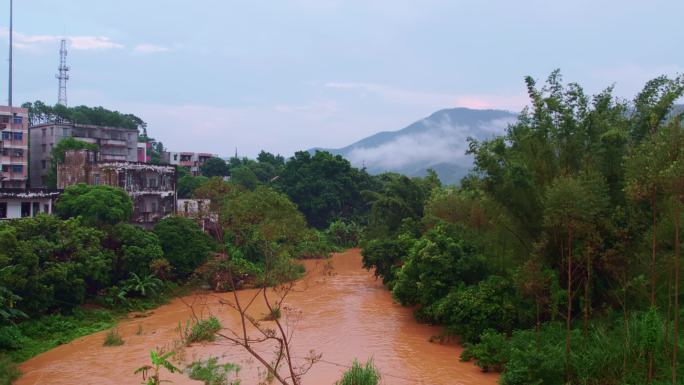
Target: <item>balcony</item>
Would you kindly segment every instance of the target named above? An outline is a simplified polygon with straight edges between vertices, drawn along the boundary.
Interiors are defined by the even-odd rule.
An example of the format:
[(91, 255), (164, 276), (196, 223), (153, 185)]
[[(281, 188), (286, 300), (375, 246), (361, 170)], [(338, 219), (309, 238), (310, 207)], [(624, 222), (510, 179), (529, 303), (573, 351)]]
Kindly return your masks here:
[(98, 140), (94, 138), (89, 137), (79, 136), (74, 135), (74, 138), (80, 141), (87, 143), (93, 144), (97, 144), (98, 142)]
[(100, 141), (100, 145), (103, 146), (123, 147), (127, 147), (127, 143), (125, 140), (109, 139), (101, 139)]
[(126, 161), (128, 156), (124, 155), (114, 154), (109, 154), (101, 153), (100, 156), (100, 160), (105, 161)]

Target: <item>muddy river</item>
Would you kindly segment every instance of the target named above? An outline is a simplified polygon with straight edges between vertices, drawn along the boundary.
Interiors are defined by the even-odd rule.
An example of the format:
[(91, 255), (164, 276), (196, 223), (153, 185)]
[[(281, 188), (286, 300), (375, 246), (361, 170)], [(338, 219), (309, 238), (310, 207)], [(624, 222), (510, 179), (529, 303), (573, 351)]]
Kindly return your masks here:
[[(307, 274), (287, 297), (286, 305), (294, 310), (287, 318), (294, 333), (292, 343), (295, 356), (303, 358), (312, 350), (322, 355), (322, 360), (314, 365), (304, 378), (304, 385), (332, 385), (354, 358), (364, 361), (371, 356), (383, 375), (382, 384), (411, 385), (415, 384), (438, 385), (495, 384), (498, 376), (483, 373), (473, 364), (459, 362), (460, 346), (428, 342), (431, 336), (439, 334), (440, 328), (419, 324), (413, 319), (411, 310), (394, 303), (390, 294), (372, 274), (362, 268), (359, 250), (354, 249), (334, 255), (329, 261), (305, 261)], [(19, 366), (24, 375), (15, 383), (19, 385), (78, 384), (116, 385), (123, 384), (140, 384), (143, 378), (133, 373), (136, 368), (149, 362), (149, 350), (160, 348), (170, 350), (179, 338), (178, 325), (190, 319), (192, 311), (203, 318), (214, 314), (226, 328), (237, 328), (239, 324), (237, 313), (219, 302), (221, 298), (232, 299), (231, 293), (196, 295), (176, 300), (151, 312), (148, 316), (122, 321), (117, 327), (125, 342), (121, 347), (103, 347), (106, 331), (84, 337), (33, 358)], [(241, 365), (240, 376), (243, 385), (258, 384), (261, 370), (257, 362), (242, 348), (220, 339), (213, 342), (193, 345), (179, 350), (175, 363), (179, 368), (194, 360), (215, 356), (222, 362), (231, 362)], [(163, 374), (162, 378), (177, 384), (202, 384), (181, 374)], [(273, 356), (268, 345), (256, 348), (270, 360)], [(257, 318), (265, 313), (263, 306), (255, 306), (251, 314)], [(246, 300), (254, 291), (245, 289), (239, 295)]]

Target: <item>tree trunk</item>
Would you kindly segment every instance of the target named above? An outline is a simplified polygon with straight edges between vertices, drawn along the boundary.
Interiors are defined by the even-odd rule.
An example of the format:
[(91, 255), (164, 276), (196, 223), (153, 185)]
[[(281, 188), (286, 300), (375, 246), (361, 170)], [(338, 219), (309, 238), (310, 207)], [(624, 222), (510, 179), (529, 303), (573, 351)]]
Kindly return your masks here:
[(676, 207), (675, 212), (675, 261), (674, 272), (675, 276), (674, 293), (674, 326), (672, 376), (672, 384), (677, 385), (678, 354), (679, 330), (679, 296), (680, 252), (680, 207), (679, 209), (680, 199), (675, 203)]
[(567, 303), (566, 326), (565, 363), (565, 378), (567, 384), (570, 380), (570, 362), (571, 340), (572, 294), (572, 227), (568, 225), (568, 232), (567, 275)]
[(586, 338), (588, 335), (589, 318), (590, 298), (590, 294), (589, 296), (592, 270), (591, 250), (588, 250), (586, 260), (586, 280), (584, 286), (584, 296), (583, 319), (583, 334)]
[[(657, 217), (656, 189), (654, 186), (652, 189), (651, 203), (652, 211), (652, 244), (651, 273), (651, 306), (656, 307), (656, 272), (657, 234), (656, 236), (657, 228)], [(653, 361), (654, 357), (653, 351), (649, 351), (648, 356), (648, 364), (647, 383), (651, 385), (653, 377)]]

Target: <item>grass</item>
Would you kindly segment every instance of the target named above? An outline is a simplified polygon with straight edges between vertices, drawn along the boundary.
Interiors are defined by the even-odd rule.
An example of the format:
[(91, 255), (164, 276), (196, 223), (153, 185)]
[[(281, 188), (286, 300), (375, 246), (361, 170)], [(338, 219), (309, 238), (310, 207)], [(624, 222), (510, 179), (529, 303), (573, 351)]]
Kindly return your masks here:
[[(196, 361), (187, 366), (186, 372), (191, 379), (202, 381), (206, 385), (239, 385), (240, 383), (238, 376), (240, 369), (238, 365), (229, 363), (225, 364), (218, 364), (218, 357), (211, 357), (206, 360), (202, 360)], [(232, 377), (230, 373), (234, 373)]]
[(120, 335), (117, 329), (111, 329), (106, 335), (103, 344), (103, 346), (120, 346), (124, 344), (124, 341)]
[(265, 315), (263, 318), (264, 321), (272, 321), (277, 320), (281, 318), (281, 311), (279, 307), (274, 307), (271, 312)]
[(19, 324), (0, 327), (0, 349), (14, 362), (22, 362), (32, 357), (78, 338), (111, 328), (116, 325), (116, 318), (110, 311), (98, 310), (79, 310), (70, 315), (50, 315), (35, 319), (29, 319)]
[(215, 341), (215, 335), (222, 327), (218, 319), (212, 316), (207, 319), (201, 320), (193, 325), (190, 332), (187, 336), (186, 343), (189, 344), (196, 342), (207, 341)]
[(371, 357), (363, 367), (357, 360), (354, 360), (351, 368), (344, 372), (341, 380), (335, 383), (338, 385), (378, 385), (381, 377), (379, 370), (375, 367)]

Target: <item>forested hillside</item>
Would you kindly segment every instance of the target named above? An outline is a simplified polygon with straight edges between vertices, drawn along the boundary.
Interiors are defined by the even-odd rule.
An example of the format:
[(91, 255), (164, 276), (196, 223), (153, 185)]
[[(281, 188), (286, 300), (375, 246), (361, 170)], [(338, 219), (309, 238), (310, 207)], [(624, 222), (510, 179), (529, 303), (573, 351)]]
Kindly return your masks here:
[(375, 269), (399, 302), (417, 307), (417, 319), (446, 326), (443, 338), (456, 337), (468, 346), (461, 359), (472, 360), (484, 370), (502, 371), (501, 384), (606, 384), (681, 383), (682, 369), (680, 242), (684, 191), (684, 134), (680, 116), (673, 111), (673, 103), (684, 93), (683, 79), (660, 77), (648, 82), (634, 100), (627, 102), (613, 96), (611, 87), (596, 95), (586, 95), (578, 84), (564, 84), (557, 70), (541, 86), (526, 78), (531, 107), (524, 110), (502, 136), (483, 141), (471, 140), (468, 152), (474, 156), (476, 166), (458, 187), (435, 187), (424, 203), (405, 190), (386, 190), (373, 201), (363, 251), (366, 267)]

